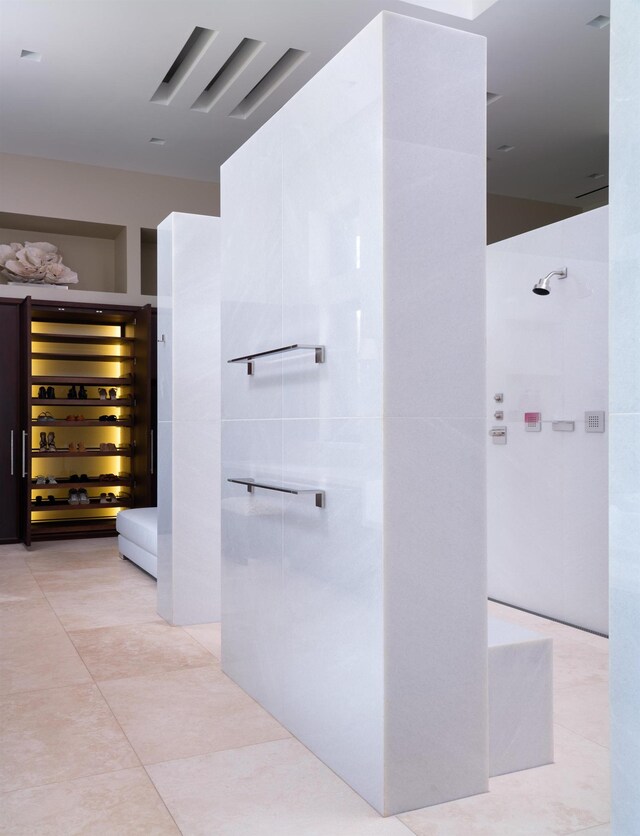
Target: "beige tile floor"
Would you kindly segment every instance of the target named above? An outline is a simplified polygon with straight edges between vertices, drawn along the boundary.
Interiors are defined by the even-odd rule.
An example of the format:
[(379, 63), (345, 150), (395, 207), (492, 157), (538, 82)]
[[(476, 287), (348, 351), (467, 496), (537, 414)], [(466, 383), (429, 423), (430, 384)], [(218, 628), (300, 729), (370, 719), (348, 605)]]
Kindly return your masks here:
[(478, 836), (609, 836), (607, 685), (607, 640), (491, 603), (490, 612), (553, 636), (555, 649), (555, 764), (490, 780), (490, 793), (385, 819), (378, 814), (220, 671), (220, 625), (168, 626), (155, 612), (155, 583), (133, 565), (119, 560), (114, 541), (74, 541), (36, 545), (30, 552), (19, 546), (0, 546), (0, 834), (161, 836), (168, 834), (215, 836)]

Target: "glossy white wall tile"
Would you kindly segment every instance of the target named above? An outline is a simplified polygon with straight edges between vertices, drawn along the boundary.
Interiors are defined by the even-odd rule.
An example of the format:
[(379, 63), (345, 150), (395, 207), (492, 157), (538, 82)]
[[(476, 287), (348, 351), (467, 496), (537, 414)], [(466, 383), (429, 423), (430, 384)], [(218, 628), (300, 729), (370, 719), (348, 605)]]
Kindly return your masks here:
[(158, 410), (159, 414), (158, 475), (159, 544), (158, 549), (158, 611), (173, 624), (189, 624), (216, 621), (220, 618), (220, 246), (219, 218), (174, 213), (161, 224), (158, 231), (159, 257), (158, 333), (161, 340), (158, 344)]
[[(607, 479), (609, 426), (605, 415), (605, 434), (585, 433), (585, 410), (607, 410), (608, 352), (608, 208), (600, 208), (487, 247), (487, 330), (488, 340), (486, 408), (489, 425), (507, 427), (507, 445), (494, 445), (487, 437), (488, 473), (488, 545), (489, 593), (492, 598), (597, 631), (608, 633)], [(552, 270), (567, 267), (567, 279), (552, 279), (550, 296), (532, 294), (533, 284)], [(525, 432), (524, 412), (542, 412), (542, 432)], [(575, 432), (565, 433), (552, 431), (553, 420), (574, 420)], [(493, 420), (494, 410), (504, 411), (504, 420)], [(503, 392), (504, 403), (496, 403), (492, 396)]]
[(611, 336), (610, 516), (611, 698), (612, 793), (612, 828), (616, 836), (630, 836), (640, 831), (640, 724), (640, 491), (640, 275), (640, 160), (637, 143), (640, 132), (639, 88), (640, 56), (637, 46), (640, 35), (640, 7), (635, 0), (611, 0), (611, 135), (610, 158), (611, 208), (611, 260), (610, 326)]
[[(317, 364), (311, 351), (256, 362), (254, 376), (241, 365), (223, 365), (223, 666), (226, 671), (377, 809), (388, 814), (487, 790), (487, 687), (484, 435), (484, 287), (485, 46), (483, 38), (386, 13), (377, 18), (223, 166), (223, 359), (295, 343), (326, 346), (326, 362)], [(325, 508), (316, 508), (313, 495), (253, 491), (225, 479), (244, 477), (325, 491)], [(419, 86), (420, 108), (404, 88)]]

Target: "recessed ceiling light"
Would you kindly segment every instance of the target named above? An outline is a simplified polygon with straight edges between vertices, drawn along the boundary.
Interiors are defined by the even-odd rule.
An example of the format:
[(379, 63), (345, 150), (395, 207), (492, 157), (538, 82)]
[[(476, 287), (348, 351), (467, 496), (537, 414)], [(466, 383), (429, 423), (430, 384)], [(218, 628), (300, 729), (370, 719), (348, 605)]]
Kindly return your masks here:
[(502, 95), (497, 93), (487, 92), (486, 97), (486, 104), (489, 105), (496, 101), (498, 99), (502, 97)]
[(162, 138), (153, 137), (148, 141), (152, 144), (159, 145), (164, 145), (166, 142), (166, 140)]
[(505, 144), (500, 146), (495, 150), (505, 153), (514, 150), (514, 146)]
[(602, 173), (596, 173), (598, 172), (588, 175), (589, 180), (590, 179), (591, 179), (595, 180), (603, 178), (605, 175)]
[(20, 54), (20, 58), (36, 62), (40, 62), (42, 58), (41, 54), (37, 52), (23, 49)]
[(586, 24), (586, 25), (594, 28), (601, 29), (609, 26), (610, 20), (609, 16), (603, 15), (598, 15), (593, 19)]

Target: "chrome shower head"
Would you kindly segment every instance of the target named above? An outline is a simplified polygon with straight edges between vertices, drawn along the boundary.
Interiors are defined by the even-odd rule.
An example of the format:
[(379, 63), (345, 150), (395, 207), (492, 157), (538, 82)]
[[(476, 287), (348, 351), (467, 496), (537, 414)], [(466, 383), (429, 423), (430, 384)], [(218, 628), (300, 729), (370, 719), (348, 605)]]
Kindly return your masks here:
[(545, 296), (550, 294), (549, 283), (550, 285), (550, 280), (553, 276), (557, 276), (560, 280), (567, 276), (567, 268), (563, 268), (562, 270), (556, 270), (552, 271), (534, 285), (533, 289), (533, 293), (538, 295)]

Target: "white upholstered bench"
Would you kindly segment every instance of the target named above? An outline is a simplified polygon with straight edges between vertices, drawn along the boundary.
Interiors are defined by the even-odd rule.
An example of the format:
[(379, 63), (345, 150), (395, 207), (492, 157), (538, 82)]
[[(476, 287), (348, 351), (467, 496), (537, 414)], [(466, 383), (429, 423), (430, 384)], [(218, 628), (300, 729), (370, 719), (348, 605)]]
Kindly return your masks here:
[(152, 576), (157, 579), (157, 508), (153, 507), (122, 510), (118, 513), (116, 519), (116, 528), (118, 532), (118, 548), (121, 556), (135, 563)]

